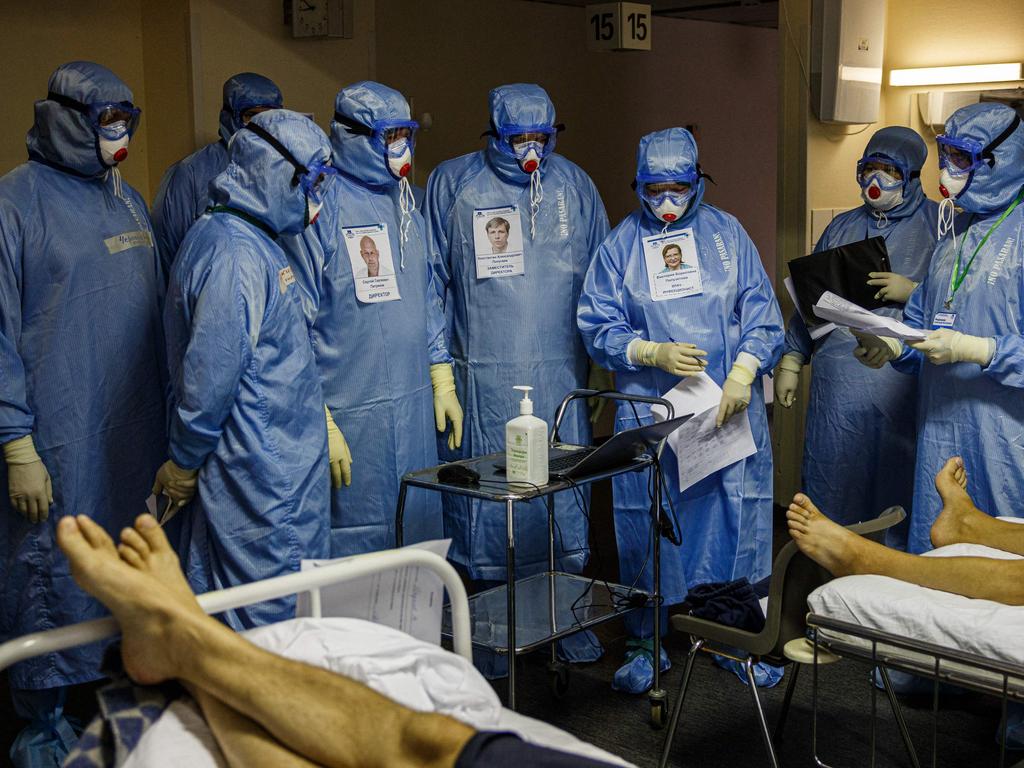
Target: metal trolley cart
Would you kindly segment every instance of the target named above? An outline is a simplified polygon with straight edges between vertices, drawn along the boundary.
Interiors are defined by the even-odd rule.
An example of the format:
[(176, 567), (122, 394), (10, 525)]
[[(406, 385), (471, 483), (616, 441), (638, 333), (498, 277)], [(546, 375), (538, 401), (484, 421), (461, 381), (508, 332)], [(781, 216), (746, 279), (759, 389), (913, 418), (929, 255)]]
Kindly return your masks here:
[[(480, 473), (479, 483), (468, 484), (443, 482), (437, 477), (442, 465), (409, 473), (402, 478), (396, 513), (396, 544), (402, 547), (405, 498), (410, 486), (477, 498), (505, 505), (507, 583), (469, 597), (473, 645), (509, 656), (507, 707), (516, 709), (516, 656), (549, 644), (552, 691), (560, 697), (568, 687), (568, 667), (557, 659), (554, 641), (611, 619), (638, 606), (632, 595), (642, 595), (643, 603), (657, 607), (661, 605), (660, 563), (660, 538), (662, 509), (660, 465), (649, 452), (618, 468), (573, 480), (552, 478), (547, 485), (527, 488), (508, 484), (503, 471), (504, 451), (454, 462)], [(653, 567), (653, 592), (646, 591), (555, 570), (554, 494), (620, 474), (648, 470), (654, 474), (652, 537)], [(516, 503), (547, 497), (548, 525), (548, 570), (516, 581), (514, 520)], [(549, 443), (551, 448), (579, 448), (559, 442), (559, 426), (571, 401), (596, 397), (664, 406), (670, 420), (674, 415), (673, 406), (664, 399), (582, 389), (569, 392), (558, 408)], [(667, 716), (667, 696), (660, 683), (660, 664), (654, 663), (654, 681), (649, 696), (651, 725), (661, 729)], [(661, 647), (660, 610), (654, 610), (654, 648)], [(663, 440), (653, 453), (660, 453)]]

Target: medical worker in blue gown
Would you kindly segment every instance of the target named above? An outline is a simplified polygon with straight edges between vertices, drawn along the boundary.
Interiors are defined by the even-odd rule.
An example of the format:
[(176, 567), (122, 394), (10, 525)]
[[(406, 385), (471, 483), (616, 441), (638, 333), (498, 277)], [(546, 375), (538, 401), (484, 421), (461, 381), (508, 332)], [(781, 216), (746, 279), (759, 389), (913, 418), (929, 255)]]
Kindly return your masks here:
[[(615, 372), (617, 388), (626, 393), (660, 397), (686, 377), (705, 372), (724, 390), (715, 420), (721, 426), (747, 410), (757, 453), (715, 473), (684, 491), (679, 491), (676, 458), (669, 449), (661, 457), (669, 503), (665, 513), (680, 529), (682, 546), (662, 545), (661, 585), (667, 605), (681, 602), (692, 586), (747, 577), (752, 583), (770, 575), (772, 548), (772, 457), (760, 376), (772, 370), (782, 350), (783, 332), (781, 312), (755, 246), (734, 216), (702, 202), (705, 185), (694, 139), (686, 129), (672, 128), (643, 136), (638, 149), (636, 187), (641, 205), (618, 225), (602, 243), (588, 271), (578, 309), (578, 324), (590, 353), (597, 363)], [(648, 557), (651, 534), (650, 500), (646, 475), (633, 473), (613, 478), (613, 493), (621, 582), (651, 589), (653, 573)], [(652, 611), (635, 611), (626, 617), (631, 636), (626, 662), (616, 673), (612, 687), (635, 693), (646, 691), (653, 682)], [(684, 272), (670, 274), (663, 271), (662, 254), (672, 243), (681, 250)], [(616, 431), (638, 426), (630, 403), (618, 404)], [(649, 407), (636, 405), (642, 425), (653, 422)], [(661, 668), (668, 669), (668, 656), (660, 650)]]
[[(903, 314), (909, 326), (932, 330), (927, 340), (905, 347), (896, 340), (865, 336), (856, 353), (864, 363), (879, 367), (889, 360), (900, 371), (918, 377), (918, 425), (917, 458), (908, 552), (919, 553), (931, 548), (929, 531), (942, 506), (932, 480), (948, 456), (960, 455), (970, 470), (968, 489), (978, 507), (993, 514), (1021, 516), (1024, 493), (1024, 321), (1020, 307), (1024, 297), (1024, 133), (1020, 117), (1006, 105), (982, 103), (962, 108), (952, 115), (938, 138), (942, 200), (939, 213), (940, 237), (924, 281), (912, 294)], [(954, 205), (963, 211), (954, 217)]]
[[(579, 167), (554, 152), (557, 131), (554, 107), (544, 90), (536, 85), (516, 84), (497, 87), (489, 95), (491, 130), (486, 149), (441, 163), (430, 176), (427, 187), (428, 226), (434, 251), (434, 285), (447, 314), (449, 347), (455, 361), (456, 390), (467, 415), (461, 452), (449, 452), (441, 445), (442, 458), (476, 456), (504, 450), (506, 422), (520, 413), (514, 384), (533, 386), (534, 413), (550, 423), (561, 400), (569, 391), (587, 385), (589, 360), (573, 319), (586, 268), (608, 228), (605, 210), (594, 183)], [(445, 533), (453, 538), (451, 558), (476, 581), (505, 581), (507, 524), (501, 506), (457, 497), (445, 497)], [(570, 492), (556, 498), (556, 564), (559, 569), (579, 574), (588, 557), (588, 522)], [(517, 505), (516, 571), (520, 577), (546, 569), (548, 545), (546, 505), (540, 501)], [(589, 444), (591, 432), (586, 409), (579, 402), (568, 410), (560, 434), (566, 442)], [(584, 632), (560, 644), (562, 656), (571, 661), (592, 660), (601, 654), (595, 637)]]
[[(27, 136), (29, 161), (0, 178), (0, 440), (5, 461), (0, 463), (0, 537), (3, 548), (0, 629), (3, 640), (103, 616), (107, 610), (73, 584), (66, 559), (57, 552), (53, 529), (65, 514), (86, 514), (114, 535), (142, 511), (165, 446), (161, 319), (163, 282), (144, 199), (122, 179), (116, 165), (127, 157), (140, 114), (129, 87), (105, 67), (85, 61), (60, 66), (49, 79), (47, 98), (36, 102), (34, 123)], [(14, 765), (59, 764), (74, 735), (61, 715), (66, 686), (99, 679), (102, 645), (94, 644), (69, 651), (42, 655), (14, 666), (8, 674), (18, 712), (32, 722), (11, 750)]]
[[(183, 243), (170, 280), (164, 319), (172, 392), (168, 461), (160, 468), (155, 482), (178, 504), (189, 499), (176, 485), (198, 475), (197, 496), (179, 513), (183, 519), (182, 566), (193, 590), (203, 592), (297, 571), (302, 559), (329, 556), (329, 478), (324, 404), (308, 333), (300, 289), (277, 239), (281, 234), (298, 234), (315, 218), (327, 187), (335, 177), (328, 138), (309, 118), (286, 110), (272, 110), (256, 116), (230, 140), (230, 165), (211, 183), (212, 207), (190, 230)], [(228, 624), (240, 629), (285, 619), (294, 614), (295, 598), (285, 598), (229, 612)]]
[(205, 211), (209, 203), (209, 183), (228, 166), (228, 143), (234, 134), (259, 112), (283, 106), (283, 98), (278, 86), (269, 79), (256, 73), (244, 72), (230, 77), (223, 85), (223, 102), (219, 118), (218, 140), (199, 149), (168, 168), (163, 177), (153, 204), (152, 217), (161, 259), (168, 277), (176, 253), (189, 228)]
[[(332, 434), (350, 449), (351, 465), (345, 468), (345, 483), (331, 494), (331, 557), (381, 550), (395, 545), (394, 522), (400, 479), (406, 473), (438, 464), (435, 425), (443, 431), (450, 420), (452, 446), (461, 444), (462, 412), (456, 397), (451, 362), (444, 343), (444, 317), (430, 287), (424, 219), (415, 209), (408, 179), (417, 125), (411, 120), (408, 103), (399, 92), (376, 82), (359, 82), (338, 92), (331, 132), (334, 165), (341, 174), (326, 195), (321, 216), (300, 240), (285, 245), (317, 307), (311, 333), (325, 399), (333, 417)], [(406, 499), (404, 530), (407, 542), (443, 537), (440, 495), (411, 488)]]
[[(875, 373), (863, 367), (850, 355), (858, 343), (848, 329), (839, 329), (813, 342), (803, 320), (795, 312), (787, 330), (785, 352), (774, 379), (777, 402), (788, 409), (795, 400), (801, 367), (813, 361), (803, 465), (803, 490), (812, 498), (829, 499), (829, 516), (845, 526), (873, 517), (889, 506), (899, 505), (911, 511), (916, 441), (916, 381), (891, 369)], [(815, 252), (879, 236), (884, 237), (893, 273), (872, 273), (869, 283), (878, 287), (878, 297), (902, 306), (926, 273), (936, 239), (937, 204), (926, 197), (919, 178), (921, 168), (927, 158), (927, 147), (916, 131), (899, 126), (883, 128), (872, 136), (856, 169), (864, 205), (835, 217), (818, 240)], [(890, 538), (889, 545), (904, 548), (906, 530)], [(903, 306), (879, 310), (879, 314), (900, 318)]]

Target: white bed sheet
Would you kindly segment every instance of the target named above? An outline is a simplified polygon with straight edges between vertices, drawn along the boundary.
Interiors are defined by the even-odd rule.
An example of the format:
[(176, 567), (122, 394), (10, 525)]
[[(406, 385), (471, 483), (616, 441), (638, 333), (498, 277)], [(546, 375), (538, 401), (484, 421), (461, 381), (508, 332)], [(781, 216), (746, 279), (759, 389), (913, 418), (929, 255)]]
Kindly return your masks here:
[[(481, 730), (511, 730), (527, 741), (623, 766), (631, 764), (550, 725), (502, 708), (492, 688), (468, 661), (437, 646), (414, 639), (400, 631), (361, 620), (336, 618), (332, 619), (297, 619), (246, 632), (247, 639), (286, 657), (341, 672), (414, 709), (448, 714)], [(188, 699), (176, 701), (146, 733), (125, 764), (125, 768), (142, 768), (187, 765), (191, 768), (223, 768), (227, 765), (195, 703)]]
[[(919, 586), (883, 576), (862, 575), (838, 578), (816, 589), (808, 598), (808, 606), (812, 612), (896, 635), (974, 654), (992, 660), (1024, 665), (1024, 607), (965, 597)], [(957, 544), (935, 549), (925, 555), (931, 557), (976, 556), (1003, 559), (1022, 559), (1016, 555), (979, 545)], [(903, 653), (890, 648), (887, 652), (897, 655)]]

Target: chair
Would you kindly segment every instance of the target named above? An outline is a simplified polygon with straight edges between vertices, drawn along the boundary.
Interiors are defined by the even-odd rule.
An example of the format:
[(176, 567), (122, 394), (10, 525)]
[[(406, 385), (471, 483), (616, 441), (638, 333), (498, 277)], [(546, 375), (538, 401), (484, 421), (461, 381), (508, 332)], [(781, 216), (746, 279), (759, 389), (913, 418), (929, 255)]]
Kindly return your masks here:
[[(804, 638), (806, 633), (807, 598), (812, 591), (832, 578), (830, 574), (799, 551), (795, 542), (789, 541), (781, 550), (773, 563), (765, 625), (761, 632), (755, 633), (687, 615), (672, 616), (672, 625), (676, 630), (690, 635), (692, 643), (688, 654), (679, 692), (664, 744), (660, 764), (661, 768), (667, 765), (695, 658), (699, 651), (719, 654), (736, 660), (744, 666), (766, 749), (773, 768), (779, 768), (774, 746), (754, 679), (753, 666), (761, 660), (776, 666), (785, 666), (791, 661), (784, 653), (784, 648), (791, 640)], [(848, 526), (849, 530), (881, 543), (887, 530), (900, 523), (906, 517), (902, 507), (891, 507), (875, 519)], [(789, 678), (774, 738), (779, 740), (788, 713), (800, 665), (796, 664)], [(726, 650), (714, 646), (730, 646)]]

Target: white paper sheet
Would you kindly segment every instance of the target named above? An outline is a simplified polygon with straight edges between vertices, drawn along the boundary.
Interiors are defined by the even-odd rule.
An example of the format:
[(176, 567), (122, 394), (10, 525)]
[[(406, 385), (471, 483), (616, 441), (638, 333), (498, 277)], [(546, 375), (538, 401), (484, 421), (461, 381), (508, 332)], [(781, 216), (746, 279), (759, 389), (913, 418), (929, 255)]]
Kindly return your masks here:
[[(705, 372), (698, 376), (686, 378), (662, 397), (672, 403), (676, 414), (694, 412), (694, 416), (669, 435), (666, 442), (677, 456), (679, 487), (683, 491), (715, 472), (756, 453), (748, 413), (744, 410), (720, 428), (716, 427), (717, 414), (723, 391)], [(653, 406), (652, 413), (658, 422), (666, 418), (665, 408)]]
[(800, 309), (800, 305), (796, 295), (795, 285), (791, 277), (784, 278), (784, 284), (798, 314), (804, 321), (809, 333), (811, 339), (814, 340), (821, 338), (835, 330), (837, 326), (833, 323), (827, 323), (821, 324), (820, 320), (816, 318), (809, 318), (804, 317)]
[(893, 318), (875, 314), (830, 292), (824, 292), (814, 307), (816, 314), (820, 317), (860, 332), (899, 339), (905, 341), (922, 341), (929, 335), (929, 331), (912, 328), (904, 323)]
[[(440, 641), (444, 588), (440, 578), (431, 571), (417, 567), (406, 567), (401, 569), (388, 571), (364, 578), (335, 585), (321, 590), (321, 613), (323, 617), (358, 618), (397, 629), (423, 641), (439, 645)], [(446, 558), (452, 539), (443, 539), (412, 544), (407, 547), (425, 550)], [(303, 594), (298, 597), (296, 617), (311, 616), (309, 594)], [(302, 560), (301, 570), (324, 566), (346, 558), (331, 560)]]

